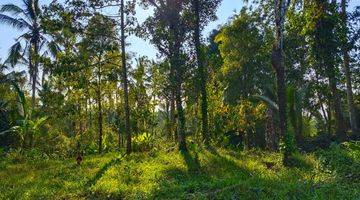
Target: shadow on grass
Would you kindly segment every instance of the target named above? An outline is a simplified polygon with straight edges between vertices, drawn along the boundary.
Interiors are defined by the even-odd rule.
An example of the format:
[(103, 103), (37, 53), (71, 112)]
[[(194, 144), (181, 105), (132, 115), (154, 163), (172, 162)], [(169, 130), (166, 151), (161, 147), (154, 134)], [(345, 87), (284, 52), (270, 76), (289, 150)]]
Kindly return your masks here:
[[(181, 152), (181, 155), (187, 168), (187, 170), (180, 168), (172, 167), (164, 171), (162, 179), (158, 183), (157, 189), (152, 192), (152, 199), (207, 199), (215, 197), (218, 192), (222, 192), (222, 189), (236, 185), (238, 181), (235, 177), (243, 179), (250, 177), (250, 172), (242, 167), (238, 166), (236, 162), (219, 155), (211, 155), (207, 158), (207, 162), (201, 165), (197, 154), (189, 152)], [(225, 167), (222, 169), (218, 166)]]
[(119, 158), (116, 158), (107, 163), (102, 167), (101, 168), (95, 175), (95, 176), (90, 179), (85, 185), (86, 188), (92, 187), (91, 186), (96, 184), (96, 183), (106, 172), (109, 168), (115, 165), (120, 163), (123, 156)]
[[(303, 175), (305, 169), (282, 168), (281, 171), (272, 171), (265, 167), (252, 167), (252, 165), (247, 165), (246, 158), (239, 158), (244, 160), (240, 160), (227, 154), (223, 155), (214, 148), (210, 148), (200, 153), (201, 161), (201, 165), (190, 152), (180, 152), (188, 170), (181, 168), (171, 167), (162, 172), (163, 176), (157, 183), (157, 187), (151, 193), (152, 199), (345, 199), (353, 199), (357, 196), (356, 188), (352, 187), (343, 188), (338, 186), (339, 176), (332, 180), (316, 181), (310, 177), (310, 179)], [(261, 160), (258, 164), (261, 165)]]
[(190, 173), (194, 173), (199, 172), (200, 168), (200, 164), (197, 152), (193, 157), (189, 151), (181, 151), (180, 153), (184, 160), (186, 165), (187, 165), (188, 171)]

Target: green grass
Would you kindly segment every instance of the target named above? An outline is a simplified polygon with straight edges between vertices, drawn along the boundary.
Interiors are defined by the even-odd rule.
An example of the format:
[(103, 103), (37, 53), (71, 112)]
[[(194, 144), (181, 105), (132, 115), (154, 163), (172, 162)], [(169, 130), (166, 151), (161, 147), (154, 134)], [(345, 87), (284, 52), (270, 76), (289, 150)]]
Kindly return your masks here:
[(285, 168), (281, 163), (281, 154), (258, 151), (237, 152), (221, 149), (201, 150), (195, 155), (194, 151), (189, 154), (172, 151), (168, 152), (162, 151), (147, 153), (138, 153), (128, 157), (122, 157), (115, 153), (111, 153), (100, 156), (87, 156), (81, 166), (76, 165), (74, 159), (65, 160), (37, 159), (27, 159), (20, 161), (10, 156), (1, 160), (0, 167), (0, 199), (360, 199), (360, 144), (346, 143), (340, 146), (333, 145), (329, 150), (322, 150), (309, 154), (296, 156), (299, 167)]

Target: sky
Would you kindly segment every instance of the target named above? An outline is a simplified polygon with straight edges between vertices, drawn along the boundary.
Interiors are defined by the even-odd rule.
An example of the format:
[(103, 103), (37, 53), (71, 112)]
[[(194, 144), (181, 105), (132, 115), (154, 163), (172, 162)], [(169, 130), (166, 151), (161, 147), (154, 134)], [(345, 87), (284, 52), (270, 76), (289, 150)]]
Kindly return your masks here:
[[(218, 19), (215, 21), (208, 24), (205, 28), (203, 32), (203, 36), (207, 37), (211, 31), (220, 25), (226, 23), (230, 17), (234, 15), (235, 11), (239, 11), (243, 5), (242, 0), (223, 0), (223, 1), (217, 12)], [(127, 41), (130, 45), (127, 47), (130, 52), (135, 53), (136, 57), (143, 56), (147, 56), (151, 59), (156, 59), (157, 49), (156, 51), (155, 47), (148, 42), (135, 36), (132, 36), (127, 39)], [(9, 49), (16, 39), (21, 33), (13, 28), (3, 24), (0, 24), (0, 57), (3, 61), (7, 57)], [(147, 10), (137, 9), (137, 17), (140, 22), (144, 21), (147, 17), (147, 16), (151, 15), (151, 11)], [(12, 3), (22, 7), (22, 0), (0, 0), (0, 5), (5, 4)], [(50, 0), (40, 0), (40, 3), (43, 5), (52, 1)]]
[[(226, 23), (229, 19), (233, 15), (242, 8), (243, 4), (243, 0), (223, 0), (221, 5), (217, 11), (218, 20), (210, 23), (203, 31), (203, 36), (207, 37), (212, 30), (216, 28), (220, 25)], [(157, 50), (148, 42), (134, 36), (132, 36), (127, 39), (127, 41), (130, 45), (127, 47), (129, 51), (135, 53), (136, 57), (143, 56), (147, 56), (151, 59), (156, 59)], [(15, 38), (19, 36), (21, 33), (8, 26), (0, 23), (0, 57), (3, 61), (7, 57), (8, 51), (11, 45), (14, 44)], [(137, 12), (137, 17), (140, 23), (141, 22), (148, 17), (147, 16), (151, 15), (151, 11), (146, 11), (138, 9)], [(22, 0), (0, 0), (0, 4), (5, 4), (12, 3), (17, 5), (22, 6)], [(360, 6), (359, 0), (351, 0), (349, 4), (349, 9), (351, 10), (356, 6)], [(41, 5), (48, 4), (52, 0), (40, 0)]]

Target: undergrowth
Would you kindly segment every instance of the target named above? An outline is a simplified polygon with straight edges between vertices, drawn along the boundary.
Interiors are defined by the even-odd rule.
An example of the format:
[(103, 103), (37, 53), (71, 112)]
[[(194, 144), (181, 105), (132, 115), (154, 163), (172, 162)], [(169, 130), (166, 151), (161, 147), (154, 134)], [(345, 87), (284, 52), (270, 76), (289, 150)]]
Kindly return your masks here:
[(145, 153), (136, 153), (130, 156), (124, 156), (117, 153), (109, 153), (104, 155), (86, 156), (83, 163), (78, 167), (74, 159), (54, 159), (38, 156), (26, 157), (20, 156), (15, 152), (1, 159), (0, 168), (0, 199), (358, 199), (360, 195), (360, 143), (344, 143), (340, 145), (332, 145), (328, 150), (320, 150), (310, 154), (296, 155), (297, 166), (290, 168), (286, 168), (281, 164), (282, 159), (281, 154), (256, 150), (248, 151), (232, 151), (220, 148), (192, 149), (190, 153), (178, 152), (176, 148), (168, 150), (156, 150)]

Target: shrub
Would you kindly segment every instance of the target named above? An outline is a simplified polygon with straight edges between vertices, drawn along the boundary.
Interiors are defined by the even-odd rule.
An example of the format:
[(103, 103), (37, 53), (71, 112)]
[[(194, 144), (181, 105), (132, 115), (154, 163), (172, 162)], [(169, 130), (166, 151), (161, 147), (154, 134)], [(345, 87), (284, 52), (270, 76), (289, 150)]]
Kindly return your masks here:
[(134, 152), (144, 152), (149, 151), (153, 148), (154, 144), (154, 137), (152, 136), (148, 133), (144, 133), (139, 135), (134, 136), (132, 141), (133, 149)]

